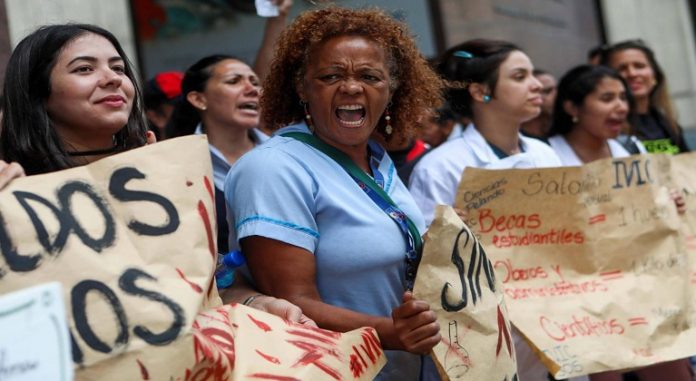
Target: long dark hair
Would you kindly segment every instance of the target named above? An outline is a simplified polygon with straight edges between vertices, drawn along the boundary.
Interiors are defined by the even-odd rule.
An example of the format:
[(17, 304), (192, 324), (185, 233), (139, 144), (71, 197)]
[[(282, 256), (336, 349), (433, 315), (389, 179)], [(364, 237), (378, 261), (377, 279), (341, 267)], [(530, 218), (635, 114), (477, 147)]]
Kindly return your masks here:
[(625, 90), (629, 107), (628, 124), (635, 123), (635, 102), (628, 85), (623, 77), (614, 69), (601, 65), (580, 65), (568, 71), (561, 79), (558, 84), (557, 90), (557, 94), (554, 105), (551, 127), (549, 131), (549, 136), (567, 134), (574, 128), (575, 124), (572, 120), (572, 116), (565, 111), (564, 104), (567, 100), (576, 106), (583, 106), (586, 97), (594, 91), (603, 78), (609, 78), (615, 79), (621, 82)]
[(133, 106), (126, 126), (115, 134), (116, 144), (119, 150), (127, 150), (145, 145), (147, 126), (142, 108), (141, 93), (133, 67), (115, 36), (109, 32), (97, 26), (84, 24), (61, 24), (42, 27), (26, 37), (18, 44), (11, 56), (6, 68), (2, 107), (4, 111), (0, 133), (0, 149), (4, 160), (17, 162), (23, 166), (27, 174), (45, 173), (72, 167), (77, 165), (66, 152), (63, 142), (53, 127), (45, 105), (51, 93), (50, 75), (59, 54), (68, 43), (81, 36), (91, 33), (101, 36), (110, 41), (124, 62), (126, 75), (133, 83), (135, 94)]
[(466, 117), (473, 117), (471, 105), (473, 101), (467, 86), (473, 83), (487, 84), (491, 92), (489, 96), (494, 97), (500, 66), (513, 51), (523, 51), (517, 46), (509, 42), (496, 40), (474, 39), (455, 45), (442, 54), (436, 65), (437, 70), (446, 81), (447, 90), (446, 97), (455, 112)]
[(656, 83), (649, 96), (649, 107), (653, 110), (657, 111), (664, 116), (675, 135), (681, 139), (681, 132), (677, 123), (673, 105), (670, 96), (664, 71), (658, 63), (653, 50), (645, 44), (645, 42), (639, 39), (633, 39), (619, 42), (611, 45), (603, 50), (600, 62), (604, 65), (610, 66), (609, 64), (614, 54), (629, 49), (635, 49), (641, 51), (646, 57), (652, 69), (655, 76)]
[(169, 137), (176, 137), (194, 134), (197, 125), (201, 122), (199, 111), (187, 100), (187, 94), (193, 91), (203, 92), (209, 79), (211, 78), (214, 66), (220, 62), (226, 60), (234, 60), (244, 62), (234, 56), (222, 54), (217, 54), (204, 57), (199, 60), (187, 69), (181, 84), (182, 90), (182, 96), (177, 102), (169, 122), (166, 128), (166, 135)]

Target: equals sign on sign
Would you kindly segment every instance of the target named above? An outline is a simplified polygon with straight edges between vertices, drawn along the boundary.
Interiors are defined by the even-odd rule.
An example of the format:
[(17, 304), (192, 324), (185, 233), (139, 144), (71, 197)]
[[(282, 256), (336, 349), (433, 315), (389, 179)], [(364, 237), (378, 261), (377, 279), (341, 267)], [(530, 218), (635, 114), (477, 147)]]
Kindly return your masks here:
[(609, 271), (603, 272), (599, 274), (602, 278), (602, 280), (606, 281), (611, 280), (619, 279), (623, 277), (622, 272), (621, 270), (612, 270), (614, 271)]
[(590, 225), (606, 221), (606, 215), (604, 214), (599, 214), (589, 218), (589, 223)]
[(628, 319), (629, 323), (631, 326), (642, 325), (646, 325), (648, 324), (647, 320), (643, 317), (633, 317), (635, 318), (630, 318)]

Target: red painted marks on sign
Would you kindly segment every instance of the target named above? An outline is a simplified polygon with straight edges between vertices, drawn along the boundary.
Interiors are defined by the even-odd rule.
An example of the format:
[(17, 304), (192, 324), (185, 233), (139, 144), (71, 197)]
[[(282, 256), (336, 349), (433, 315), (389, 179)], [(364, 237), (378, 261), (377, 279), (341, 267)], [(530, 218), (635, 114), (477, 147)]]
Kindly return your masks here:
[(342, 336), (340, 332), (331, 331), (323, 329), (316, 327), (300, 326), (302, 327), (296, 327), (296, 328), (304, 330), (308, 330), (320, 335), (328, 337), (334, 339), (338, 339)]
[(187, 187), (191, 187), (193, 184), (193, 182), (189, 180), (188, 181), (187, 179), (186, 184)]
[(323, 357), (328, 355), (337, 359), (341, 359), (338, 352), (336, 341), (332, 340), (327, 340), (331, 335), (326, 335), (316, 330), (304, 329), (292, 329), (287, 333), (300, 338), (296, 340), (290, 339), (286, 341), (303, 351), (303, 353), (292, 367), (304, 366), (308, 366), (312, 365), (318, 368), (331, 378), (338, 380), (341, 378), (340, 373), (322, 361)]
[(285, 381), (302, 381), (300, 380), (292, 377), (276, 375), (264, 373), (255, 373), (253, 374), (247, 375), (248, 378), (252, 378), (268, 380)]
[(312, 339), (322, 343), (329, 344), (333, 344), (334, 342), (328, 338), (326, 338), (304, 330), (294, 329), (289, 329), (287, 332), (290, 334), (298, 336), (305, 338)]
[(280, 360), (278, 358), (265, 354), (257, 349), (256, 352), (267, 361), (270, 362), (274, 364), (281, 364)]
[(604, 214), (599, 214), (589, 218), (589, 223), (590, 225), (606, 221), (606, 215)]
[(215, 198), (214, 193), (210, 180), (207, 176), (204, 176), (204, 183), (206, 188), (208, 192), (212, 202), (215, 203)]
[(198, 210), (199, 214), (203, 221), (206, 232), (208, 243), (208, 247), (210, 252), (215, 260), (217, 254), (216, 251), (215, 243), (213, 238), (213, 234), (212, 225), (208, 217), (208, 212), (206, 207), (204, 203), (199, 200), (198, 205)]
[(300, 358), (294, 366), (304, 366), (313, 365), (317, 367), (333, 379), (337, 380), (341, 379), (340, 373), (331, 367), (324, 363), (320, 361), (323, 358), (324, 354), (314, 351), (309, 351), (301, 358)]
[(181, 269), (177, 268), (176, 269), (176, 270), (178, 274), (194, 291), (198, 293), (202, 293), (203, 291), (201, 287), (189, 280), (187, 278)]
[(633, 318), (629, 318), (628, 321), (629, 321), (629, 325), (633, 326), (640, 325), (647, 325), (648, 323), (648, 321), (643, 317), (635, 317)]
[(254, 322), (256, 326), (265, 332), (268, 332), (272, 331), (271, 327), (267, 324), (258, 320), (257, 320), (252, 316), (248, 314), (247, 315), (252, 322)]
[[(212, 225), (209, 219), (207, 209), (204, 203), (200, 199), (197, 208), (204, 225), (208, 242), (208, 247), (212, 257), (213, 257), (213, 265), (214, 267), (217, 259), (216, 244), (213, 238), (213, 234)], [(208, 287), (208, 296), (210, 296), (213, 290), (214, 286), (214, 276), (211, 277)]]
[(149, 375), (149, 373), (147, 369), (142, 362), (138, 359), (136, 359), (136, 361), (140, 369), (141, 375), (143, 380), (150, 380)]
[(608, 271), (599, 273), (600, 277), (602, 277), (602, 280), (606, 281), (610, 280), (614, 280), (623, 278), (623, 275), (621, 270), (615, 270), (611, 271)]
[(381, 347), (378, 340), (372, 331), (368, 331), (362, 333), (363, 344), (360, 344), (360, 348), (368, 357), (372, 363), (374, 365), (381, 355)]
[(353, 345), (352, 348), (352, 352), (350, 356), (350, 369), (354, 377), (359, 377), (364, 373), (368, 366), (366, 358), (370, 360), (371, 364), (375, 365), (382, 355), (382, 348), (373, 330), (368, 330), (361, 334), (363, 341), (363, 343), (357, 346)]
[(505, 323), (505, 318), (499, 305), (497, 311), (498, 333), (498, 339), (496, 349), (496, 357), (499, 356), (500, 352), (502, 348), (503, 341), (505, 342), (508, 353), (512, 358), (512, 352), (511, 337), (506, 324)]
[(355, 378), (360, 377), (364, 373), (364, 369), (367, 368), (367, 363), (355, 346), (352, 347), (353, 352), (350, 356), (350, 364), (349, 366), (352, 373)]

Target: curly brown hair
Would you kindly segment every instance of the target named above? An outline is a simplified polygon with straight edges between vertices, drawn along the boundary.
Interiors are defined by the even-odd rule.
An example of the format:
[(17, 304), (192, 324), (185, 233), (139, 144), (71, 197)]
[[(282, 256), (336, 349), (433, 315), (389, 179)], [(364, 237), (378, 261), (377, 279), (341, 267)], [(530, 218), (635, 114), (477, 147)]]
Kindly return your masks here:
[(333, 37), (351, 35), (364, 37), (374, 41), (385, 50), (394, 90), (391, 107), (393, 134), (388, 137), (383, 131), (384, 126), (378, 126), (377, 131), (387, 140), (393, 140), (394, 144), (405, 143), (420, 127), (418, 121), (425, 117), (428, 109), (440, 107), (442, 103), (441, 93), (443, 85), (442, 80), (435, 74), (419, 51), (406, 26), (379, 9), (349, 9), (332, 6), (300, 14), (280, 36), (276, 46), (275, 57), (269, 74), (264, 82), (261, 103), (264, 121), (267, 127), (272, 130), (303, 120), (304, 112), (297, 90), (297, 85), (303, 77), (310, 54), (315, 46)]

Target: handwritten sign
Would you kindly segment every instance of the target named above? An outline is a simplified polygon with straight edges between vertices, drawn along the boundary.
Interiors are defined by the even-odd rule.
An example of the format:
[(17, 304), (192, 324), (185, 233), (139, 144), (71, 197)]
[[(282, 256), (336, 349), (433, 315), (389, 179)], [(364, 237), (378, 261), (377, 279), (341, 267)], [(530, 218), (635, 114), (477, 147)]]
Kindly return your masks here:
[[(259, 314), (256, 310), (240, 305), (235, 305), (230, 319), (235, 329), (234, 342), (237, 349), (237, 357), (234, 370), (234, 378), (239, 380), (258, 379), (279, 380), (283, 376), (291, 375), (295, 380), (372, 380), (386, 363), (386, 359), (375, 330), (371, 328), (364, 328), (343, 334), (289, 323), (276, 316), (268, 314)], [(270, 341), (267, 337), (275, 338)]]
[(696, 268), (696, 251), (687, 251), (684, 231), (694, 227), (693, 212), (682, 222), (669, 195), (669, 189), (681, 187), (696, 192), (695, 184), (677, 184), (694, 175), (684, 170), (696, 166), (696, 156), (643, 155), (622, 159), (596, 161), (582, 167), (546, 169), (489, 171), (467, 168), (454, 204), (467, 212), (469, 225), (476, 233), (491, 259), (510, 310), (511, 321), (537, 348), (542, 359), (557, 379), (614, 369), (636, 367), (689, 356), (695, 354), (696, 322), (693, 280)]
[[(16, 179), (0, 193), (0, 294), (57, 279), (63, 286), (62, 298), (66, 303), (73, 364), (77, 366), (76, 379), (124, 380), (201, 379), (209, 373), (219, 379), (230, 378), (240, 358), (250, 359), (243, 351), (257, 349), (268, 340), (292, 357), (297, 349), (281, 335), (256, 335), (256, 345), (245, 348), (234, 346), (235, 323), (229, 323), (233, 307), (222, 306), (214, 283), (213, 272), (216, 263), (214, 197), (207, 140), (204, 136), (191, 136), (167, 141), (110, 157), (86, 166), (50, 174)], [(340, 361), (305, 362), (275, 376), (291, 377), (319, 364), (326, 364), (339, 372), (350, 368), (349, 356), (336, 356)], [(368, 377), (381, 368), (379, 361), (363, 366), (364, 371), (351, 379)], [(261, 321), (267, 318), (263, 312), (253, 311), (248, 314)], [(361, 337), (365, 330), (347, 334), (346, 338)], [(340, 349), (344, 339), (342, 335), (332, 339)]]
[(32, 287), (0, 296), (0, 380), (52, 380), (69, 381), (73, 379), (73, 369), (70, 354), (70, 345), (60, 283), (53, 282)]
[(433, 350), (435, 361), (443, 380), (516, 380), (516, 362), (507, 309), (503, 301), (502, 286), (484, 249), (472, 233), (450, 207), (438, 206), (434, 220), (426, 235), (423, 258), (420, 263), (414, 287), (415, 296), (429, 302), (440, 323), (442, 340)]

